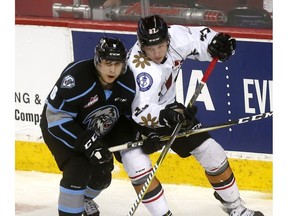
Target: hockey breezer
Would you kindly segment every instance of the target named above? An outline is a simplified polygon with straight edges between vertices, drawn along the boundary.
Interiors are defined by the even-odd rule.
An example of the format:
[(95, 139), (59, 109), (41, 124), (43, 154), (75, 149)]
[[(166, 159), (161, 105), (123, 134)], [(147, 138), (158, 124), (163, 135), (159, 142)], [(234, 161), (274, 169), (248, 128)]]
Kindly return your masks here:
[[(273, 116), (273, 111), (272, 111), (264, 113), (250, 116), (237, 119), (238, 120), (229, 121), (221, 124), (217, 124), (209, 126), (188, 130), (177, 134), (176, 138), (184, 137), (186, 136), (187, 137), (191, 135), (201, 133), (215, 130), (235, 126), (233, 125), (238, 125), (250, 122), (268, 118)], [(108, 148), (110, 152), (114, 152), (136, 147), (144, 145), (142, 140), (140, 141), (132, 142), (128, 142), (124, 144)], [(170, 139), (170, 136), (161, 136), (161, 140), (159, 141), (166, 141)]]

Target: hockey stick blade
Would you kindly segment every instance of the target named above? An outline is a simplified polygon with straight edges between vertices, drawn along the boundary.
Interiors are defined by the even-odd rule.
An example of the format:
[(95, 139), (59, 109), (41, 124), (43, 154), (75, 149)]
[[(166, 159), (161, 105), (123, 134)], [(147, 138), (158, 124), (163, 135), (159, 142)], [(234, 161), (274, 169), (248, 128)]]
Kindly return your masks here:
[[(215, 130), (235, 126), (233, 125), (238, 125), (246, 123), (253, 121), (256, 121), (267, 118), (272, 117), (273, 113), (273, 111), (272, 111), (264, 113), (250, 116), (237, 119), (237, 120), (230, 121), (220, 124), (213, 125), (204, 127), (202, 127), (195, 129), (188, 130), (177, 134), (176, 138), (185, 137), (187, 137), (191, 135), (200, 133), (207, 132)], [(112, 147), (108, 148), (110, 152), (115, 152), (131, 148), (134, 148), (143, 145), (143, 141), (138, 141), (134, 142), (130, 142)], [(161, 136), (161, 141), (164, 141), (169, 140), (170, 136)]]

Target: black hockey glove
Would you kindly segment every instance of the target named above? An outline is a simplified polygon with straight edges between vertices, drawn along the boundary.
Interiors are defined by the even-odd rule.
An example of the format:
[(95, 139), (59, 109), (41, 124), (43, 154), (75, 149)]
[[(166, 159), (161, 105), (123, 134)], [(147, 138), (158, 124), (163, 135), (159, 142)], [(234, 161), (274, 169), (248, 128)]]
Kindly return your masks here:
[(154, 131), (150, 133), (149, 133), (146, 139), (143, 140), (143, 142), (142, 149), (145, 154), (151, 154), (159, 150), (164, 146), (164, 142), (161, 142), (160, 139), (159, 135), (155, 132)]
[(97, 136), (94, 132), (90, 131), (88, 132), (84, 132), (84, 134), (77, 139), (75, 147), (77, 151), (78, 150), (86, 155), (92, 164), (102, 164), (107, 162), (111, 160), (112, 158), (112, 154), (105, 145)]
[(228, 34), (222, 33), (220, 33), (215, 36), (214, 37), (211, 42), (208, 46), (208, 51), (213, 58), (216, 57), (221, 61), (225, 61), (228, 60), (229, 57), (234, 54), (236, 46), (236, 40), (233, 38)]
[(188, 106), (185, 110), (184, 114), (185, 116), (185, 120), (182, 122), (181, 131), (190, 130), (194, 125), (195, 116), (197, 112), (198, 108), (195, 106), (191, 106), (193, 107)]
[(165, 107), (165, 109), (161, 110), (159, 116), (159, 123), (162, 125), (167, 126), (169, 127), (174, 126), (178, 123), (184, 121), (185, 117), (184, 114), (184, 110), (186, 109), (184, 105), (180, 103), (176, 102), (170, 104)]
[(165, 107), (165, 109), (161, 110), (159, 116), (159, 123), (162, 125), (164, 125), (169, 127), (174, 126), (178, 123), (182, 122), (184, 123), (190, 121), (188, 122), (193, 122), (195, 114), (195, 112), (191, 110), (193, 109), (187, 108), (182, 104), (177, 102), (173, 102), (175, 103), (170, 104)]

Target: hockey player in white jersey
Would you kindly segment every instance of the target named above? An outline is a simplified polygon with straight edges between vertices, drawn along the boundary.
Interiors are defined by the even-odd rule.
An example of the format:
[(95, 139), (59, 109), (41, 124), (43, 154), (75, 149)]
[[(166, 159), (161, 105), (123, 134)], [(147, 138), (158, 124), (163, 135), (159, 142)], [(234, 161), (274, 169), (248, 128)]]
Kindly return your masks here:
[[(128, 59), (128, 64), (134, 74), (136, 85), (136, 95), (132, 106), (133, 118), (138, 124), (146, 127), (148, 131), (147, 138), (143, 143), (143, 147), (121, 152), (122, 160), (124, 167), (128, 174), (137, 193), (140, 191), (151, 169), (151, 162), (149, 158), (143, 155), (143, 151), (147, 155), (159, 150), (164, 146), (159, 141), (159, 135), (170, 135), (178, 122), (185, 122), (184, 126), (181, 130), (190, 129), (200, 122), (195, 118), (196, 108), (186, 108), (183, 104), (176, 102), (176, 80), (182, 65), (186, 58), (202, 61), (211, 61), (213, 57), (217, 57), (222, 62), (228, 60), (230, 56), (234, 53), (236, 46), (236, 41), (229, 34), (219, 33), (205, 26), (189, 27), (177, 25), (167, 26), (166, 22), (158, 15), (152, 15), (140, 19), (138, 23), (137, 34), (137, 41), (130, 51)], [(187, 137), (177, 138), (174, 142), (171, 148), (175, 152), (182, 158), (194, 156), (204, 169), (206, 177), (215, 191), (214, 194), (215, 198), (221, 202), (224, 211), (231, 216), (263, 216), (263, 213), (246, 208), (241, 200), (237, 184), (232, 170), (230, 166), (223, 148), (211, 137), (209, 133), (201, 133)], [(172, 215), (165, 200), (162, 186), (155, 176), (148, 191), (145, 195), (142, 202), (153, 216)], [(197, 203), (191, 203), (191, 208)]]

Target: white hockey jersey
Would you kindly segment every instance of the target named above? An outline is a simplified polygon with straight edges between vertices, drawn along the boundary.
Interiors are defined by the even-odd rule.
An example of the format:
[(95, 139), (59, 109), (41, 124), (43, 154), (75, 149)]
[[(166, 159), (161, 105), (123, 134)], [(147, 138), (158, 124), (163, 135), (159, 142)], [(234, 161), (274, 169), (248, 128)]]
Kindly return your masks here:
[(180, 69), (185, 59), (189, 58), (201, 61), (211, 61), (212, 59), (207, 50), (208, 45), (217, 33), (211, 29), (204, 26), (188, 27), (177, 25), (173, 25), (168, 28), (170, 39), (170, 43), (166, 57), (166, 61), (161, 64), (157, 64), (151, 61), (141, 50), (138, 42), (131, 48), (128, 59), (128, 65), (134, 74), (136, 85), (136, 93), (135, 98), (132, 104), (132, 116), (135, 122), (143, 126), (154, 127), (160, 127), (159, 120), (159, 116), (160, 110), (164, 109), (166, 105), (174, 102), (176, 97), (176, 80)]

